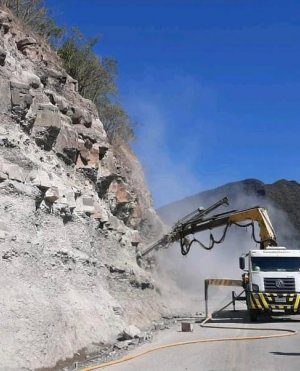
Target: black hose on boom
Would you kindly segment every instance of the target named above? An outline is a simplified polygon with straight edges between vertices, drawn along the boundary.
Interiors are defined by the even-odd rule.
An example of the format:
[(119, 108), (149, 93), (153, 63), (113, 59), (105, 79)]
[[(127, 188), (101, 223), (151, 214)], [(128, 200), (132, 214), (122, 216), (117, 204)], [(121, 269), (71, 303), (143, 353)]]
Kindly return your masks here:
[[(166, 234), (156, 242), (141, 252), (137, 252), (137, 260), (142, 258), (152, 251), (167, 247), (174, 242), (179, 241), (182, 255), (188, 255), (193, 244), (196, 243), (202, 248), (206, 250), (211, 250), (216, 244), (220, 244), (225, 240), (229, 227), (233, 225), (243, 228), (251, 227), (251, 235), (254, 242), (260, 244), (260, 248), (264, 248), (266, 246), (277, 246), (276, 241), (276, 236), (271, 234), (269, 237), (267, 233), (262, 234), (267, 236), (265, 240), (259, 240), (255, 235), (255, 228), (254, 221), (259, 221), (259, 217), (261, 217), (264, 224), (264, 216), (260, 210), (257, 210), (259, 206), (245, 210), (233, 210), (210, 216), (208, 214), (223, 205), (227, 205), (229, 204), (227, 196), (209, 207), (205, 209), (199, 208), (179, 220), (173, 227), (170, 232)], [(200, 232), (210, 230), (209, 241), (208, 246), (195, 237), (190, 240), (187, 236), (193, 235)], [(252, 220), (244, 225), (232, 220), (236, 220), (231, 216), (239, 216), (241, 214), (249, 216), (239, 220)], [(211, 230), (225, 226), (221, 236), (219, 239), (215, 238)], [(249, 217), (253, 211), (259, 214), (258, 219), (256, 218)], [(268, 216), (266, 216), (266, 224), (268, 221)], [(273, 230), (272, 225), (270, 225), (270, 230)]]
[[(231, 225), (235, 225), (239, 227), (244, 228), (251, 227), (251, 235), (253, 240), (257, 243), (261, 243), (261, 240), (257, 239), (255, 235), (255, 229), (254, 222), (252, 221), (246, 224), (240, 224), (235, 222), (227, 223), (223, 231), (222, 235), (220, 239), (215, 239), (212, 233), (210, 233), (209, 244), (210, 245), (206, 245), (196, 238), (195, 237), (191, 240), (190, 240), (186, 237), (182, 237), (179, 242), (180, 242), (181, 253), (184, 257), (185, 256), (189, 253), (191, 246), (195, 243), (196, 243), (201, 247), (206, 250), (211, 250), (216, 244), (220, 244), (223, 243), (226, 237), (228, 229)], [(184, 231), (184, 228), (181, 230)]]

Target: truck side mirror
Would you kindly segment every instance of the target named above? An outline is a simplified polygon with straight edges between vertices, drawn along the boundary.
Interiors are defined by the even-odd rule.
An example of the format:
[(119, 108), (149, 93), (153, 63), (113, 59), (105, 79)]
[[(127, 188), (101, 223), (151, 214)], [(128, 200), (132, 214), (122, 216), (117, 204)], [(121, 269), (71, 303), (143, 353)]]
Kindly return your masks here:
[(241, 256), (239, 259), (239, 266), (241, 270), (244, 270), (245, 268), (245, 257)]

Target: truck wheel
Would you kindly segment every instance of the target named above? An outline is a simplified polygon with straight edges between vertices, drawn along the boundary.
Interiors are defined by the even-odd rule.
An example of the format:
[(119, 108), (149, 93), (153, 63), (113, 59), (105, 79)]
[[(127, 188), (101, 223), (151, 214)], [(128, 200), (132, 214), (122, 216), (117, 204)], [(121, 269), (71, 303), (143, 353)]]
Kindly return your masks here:
[(254, 309), (249, 309), (249, 317), (251, 322), (256, 322), (259, 314), (259, 311)]

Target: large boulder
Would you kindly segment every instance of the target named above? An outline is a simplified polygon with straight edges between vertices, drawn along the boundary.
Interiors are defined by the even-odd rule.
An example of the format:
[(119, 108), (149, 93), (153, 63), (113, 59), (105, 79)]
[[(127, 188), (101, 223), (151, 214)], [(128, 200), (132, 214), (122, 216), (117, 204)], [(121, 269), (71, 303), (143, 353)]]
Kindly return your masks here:
[(78, 134), (73, 128), (68, 125), (63, 125), (60, 130), (56, 138), (56, 141), (54, 147), (55, 152), (69, 165), (76, 163), (78, 155)]
[(128, 325), (130, 326), (125, 327), (121, 333), (119, 334), (118, 339), (119, 340), (129, 340), (135, 338), (140, 338), (142, 337), (142, 333), (141, 332), (137, 327), (133, 325)]
[(120, 178), (116, 179), (114, 179), (110, 184), (107, 191), (108, 195), (108, 197), (113, 197), (117, 205), (122, 205), (126, 204), (134, 200), (132, 193), (130, 191), (128, 184), (124, 182), (124, 180)]
[(91, 140), (91, 142), (95, 143), (104, 144), (109, 147), (107, 137), (102, 125), (100, 121), (98, 120), (92, 120), (92, 124), (91, 127), (87, 127), (83, 125), (74, 125), (74, 128), (77, 132), (82, 138), (87, 138)]
[(36, 127), (56, 127), (60, 128), (61, 126), (61, 117), (59, 111), (57, 107), (51, 104), (40, 104), (38, 107), (37, 116), (34, 125)]
[(57, 138), (62, 126), (62, 118), (60, 113), (57, 107), (51, 104), (39, 104), (37, 114), (32, 131), (32, 135), (33, 135), (38, 146), (42, 148), (47, 151), (51, 150)]
[(80, 149), (79, 154), (76, 165), (79, 168), (93, 168), (98, 169), (100, 158), (100, 150), (105, 150), (105, 147), (100, 147), (98, 143), (93, 144), (88, 140), (84, 140), (86, 141), (81, 140), (80, 143)]

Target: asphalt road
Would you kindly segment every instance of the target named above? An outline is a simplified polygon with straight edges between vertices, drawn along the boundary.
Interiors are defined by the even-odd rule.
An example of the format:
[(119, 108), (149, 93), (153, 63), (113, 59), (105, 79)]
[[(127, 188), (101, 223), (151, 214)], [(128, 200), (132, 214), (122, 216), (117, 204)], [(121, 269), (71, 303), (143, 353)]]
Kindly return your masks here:
[[(108, 371), (178, 371), (224, 370), (263, 371), (269, 370), (275, 371), (300, 370), (300, 334), (293, 336), (279, 338), (241, 341), (229, 341), (188, 345), (157, 351), (127, 362), (105, 368)], [(179, 325), (167, 330), (158, 333), (151, 344), (145, 344), (128, 354), (132, 355), (157, 346), (175, 342), (195, 340), (205, 338), (215, 338), (237, 336), (248, 336), (274, 334), (274, 331), (270, 331), (238, 329), (221, 329), (203, 328), (198, 324), (194, 324), (194, 331), (190, 333), (181, 333)], [(254, 324), (248, 322), (244, 311), (240, 310), (235, 313), (231, 311), (225, 311), (222, 316), (213, 320), (214, 324), (247, 327), (245, 326), (294, 329), (300, 332), (300, 316), (282, 317), (273, 318), (270, 322), (258, 322)]]

